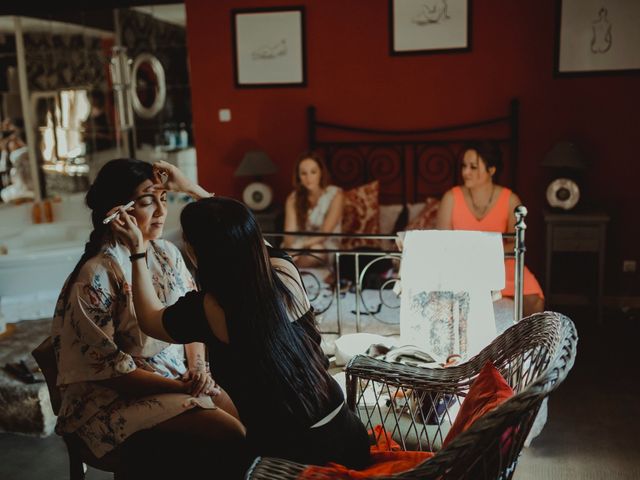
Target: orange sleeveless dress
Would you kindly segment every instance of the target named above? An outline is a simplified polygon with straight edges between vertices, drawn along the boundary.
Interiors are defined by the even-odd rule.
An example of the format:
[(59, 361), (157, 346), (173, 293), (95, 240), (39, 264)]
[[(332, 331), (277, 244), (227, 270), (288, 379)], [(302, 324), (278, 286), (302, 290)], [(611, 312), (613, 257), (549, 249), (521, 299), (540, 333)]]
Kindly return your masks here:
[[(489, 212), (479, 221), (473, 214), (466, 203), (461, 187), (457, 186), (452, 189), (454, 200), (452, 215), (452, 230), (466, 230), (507, 233), (508, 221), (510, 213), (509, 200), (511, 193), (510, 189), (503, 187), (495, 204)], [(515, 259), (505, 259), (505, 287), (502, 291), (503, 296), (514, 297), (514, 291)], [(532, 294), (544, 298), (542, 290), (535, 276), (525, 266), (524, 277), (524, 295)]]

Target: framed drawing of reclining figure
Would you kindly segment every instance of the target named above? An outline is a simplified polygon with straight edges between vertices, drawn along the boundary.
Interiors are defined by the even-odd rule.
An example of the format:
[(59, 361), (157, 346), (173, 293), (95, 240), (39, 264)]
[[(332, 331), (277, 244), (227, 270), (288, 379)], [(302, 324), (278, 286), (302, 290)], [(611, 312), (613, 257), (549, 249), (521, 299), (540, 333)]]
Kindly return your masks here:
[(297, 87), (306, 86), (305, 37), (304, 23), (305, 8), (300, 6), (292, 7), (249, 9), (234, 9), (231, 13), (231, 27), (233, 39), (234, 70), (236, 87), (242, 88), (265, 87)]
[(471, 50), (471, 2), (467, 0), (389, 0), (389, 42), (391, 55), (405, 55), (467, 52)]

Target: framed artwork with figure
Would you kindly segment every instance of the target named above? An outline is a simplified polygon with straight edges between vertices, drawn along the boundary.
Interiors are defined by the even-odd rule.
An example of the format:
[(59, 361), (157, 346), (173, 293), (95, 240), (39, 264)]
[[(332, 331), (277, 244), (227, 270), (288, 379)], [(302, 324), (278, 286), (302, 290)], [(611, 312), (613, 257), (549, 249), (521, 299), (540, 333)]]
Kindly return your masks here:
[(232, 9), (231, 16), (235, 86), (241, 88), (276, 87), (306, 87), (305, 30), (305, 10), (303, 6), (244, 9)]
[(389, 0), (389, 46), (391, 55), (407, 55), (467, 52), (471, 50), (471, 0)]
[(555, 76), (564, 77), (591, 75), (636, 73), (640, 72), (640, 0), (556, 0), (557, 13), (556, 20), (555, 65), (554, 72)]

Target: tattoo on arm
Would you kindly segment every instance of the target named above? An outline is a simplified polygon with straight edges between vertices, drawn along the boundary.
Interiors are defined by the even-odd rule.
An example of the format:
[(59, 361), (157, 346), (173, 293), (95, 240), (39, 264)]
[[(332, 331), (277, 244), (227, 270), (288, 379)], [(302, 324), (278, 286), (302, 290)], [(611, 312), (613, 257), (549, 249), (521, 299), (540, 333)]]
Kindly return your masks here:
[(194, 367), (198, 370), (204, 370), (205, 368), (205, 364), (204, 360), (201, 355), (202, 354), (198, 354), (197, 353)]

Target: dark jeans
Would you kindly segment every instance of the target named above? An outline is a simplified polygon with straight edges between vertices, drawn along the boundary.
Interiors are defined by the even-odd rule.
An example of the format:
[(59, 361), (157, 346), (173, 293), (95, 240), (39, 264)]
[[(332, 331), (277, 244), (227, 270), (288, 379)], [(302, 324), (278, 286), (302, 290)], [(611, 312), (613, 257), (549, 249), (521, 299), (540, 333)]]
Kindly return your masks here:
[(369, 446), (369, 437), (364, 426), (355, 414), (351, 412), (345, 404), (337, 415), (328, 424), (312, 429), (283, 431), (287, 426), (283, 425), (279, 432), (274, 432), (274, 437), (259, 442), (248, 433), (247, 439), (256, 455), (283, 458), (304, 464), (323, 465), (329, 462), (334, 462), (355, 469), (362, 469), (370, 463)]
[(248, 454), (246, 443), (222, 442), (212, 442), (192, 435), (169, 433), (148, 430), (135, 433), (124, 442), (122, 454), (126, 470), (120, 478), (127, 479), (158, 479), (199, 478), (227, 480), (242, 479), (252, 459)]

